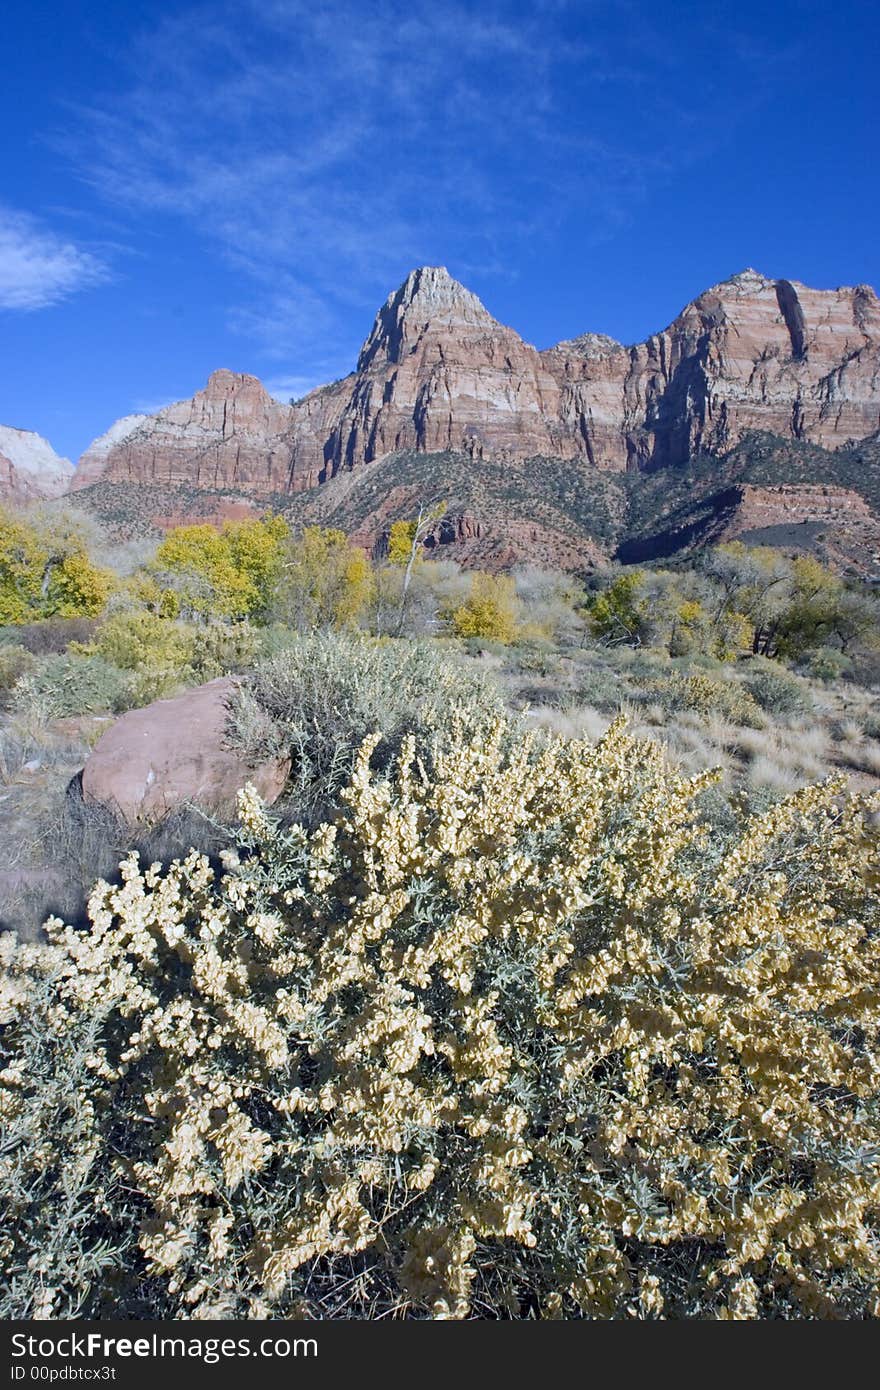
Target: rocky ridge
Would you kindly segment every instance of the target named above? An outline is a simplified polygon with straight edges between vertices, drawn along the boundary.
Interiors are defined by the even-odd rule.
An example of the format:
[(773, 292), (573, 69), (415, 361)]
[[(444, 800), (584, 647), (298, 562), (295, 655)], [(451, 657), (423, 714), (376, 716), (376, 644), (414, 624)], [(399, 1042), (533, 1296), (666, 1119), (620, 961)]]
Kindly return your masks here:
[(74, 472), (72, 463), (56, 454), (47, 440), (34, 432), (0, 425), (0, 501), (7, 500), (20, 504), (59, 496), (66, 492)]
[(628, 348), (601, 334), (587, 333), (540, 352), (492, 317), (479, 300), (439, 266), (414, 270), (382, 306), (362, 347), (355, 372), (289, 406), (272, 399), (255, 377), (219, 370), (193, 398), (168, 407), (151, 417), (130, 416), (90, 447), (80, 462), (72, 487), (112, 480), (234, 489), (259, 495), (296, 492), (400, 450), (455, 451), (475, 459), (550, 457), (571, 460), (578, 468), (617, 471), (677, 466), (698, 453), (723, 453), (754, 428), (833, 449), (880, 427), (880, 304), (869, 286), (821, 291), (747, 270), (697, 296), (662, 332)]

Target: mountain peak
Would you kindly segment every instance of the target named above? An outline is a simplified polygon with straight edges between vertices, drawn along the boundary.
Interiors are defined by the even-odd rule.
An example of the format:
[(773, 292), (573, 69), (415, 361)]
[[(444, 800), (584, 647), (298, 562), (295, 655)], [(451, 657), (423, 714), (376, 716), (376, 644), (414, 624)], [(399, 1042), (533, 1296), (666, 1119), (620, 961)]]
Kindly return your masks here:
[(697, 297), (698, 301), (709, 295), (716, 295), (725, 291), (732, 292), (738, 296), (762, 292), (775, 287), (776, 282), (772, 279), (751, 267), (746, 267), (710, 287)]
[(389, 299), (399, 298), (401, 303), (408, 305), (422, 303), (440, 308), (450, 307), (469, 300), (483, 308), (478, 299), (450, 274), (445, 266), (424, 266), (413, 269), (398, 290), (390, 295)]
[(0, 495), (25, 500), (62, 495), (74, 470), (69, 460), (58, 455), (47, 440), (35, 432), (0, 424)]
[(376, 361), (395, 362), (401, 360), (407, 340), (418, 336), (430, 325), (440, 324), (446, 327), (496, 329), (498, 325), (477, 297), (451, 276), (445, 266), (422, 266), (411, 271), (400, 287), (391, 294), (377, 314), (371, 333), (364, 343), (358, 362), (358, 370), (363, 371)]
[(586, 332), (576, 337), (560, 341), (550, 350), (589, 360), (600, 360), (625, 349), (619, 341), (605, 334), (594, 332)]
[(202, 393), (209, 399), (224, 399), (243, 390), (254, 391), (257, 395), (269, 397), (263, 385), (257, 377), (246, 373), (237, 373), (225, 368), (220, 368), (211, 373)]

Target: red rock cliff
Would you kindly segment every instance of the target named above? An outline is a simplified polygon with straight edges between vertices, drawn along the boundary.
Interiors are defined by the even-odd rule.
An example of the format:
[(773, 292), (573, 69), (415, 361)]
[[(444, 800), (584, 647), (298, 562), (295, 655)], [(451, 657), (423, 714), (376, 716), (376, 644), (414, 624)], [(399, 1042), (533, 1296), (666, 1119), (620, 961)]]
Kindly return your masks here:
[(415, 269), (380, 309), (352, 376), (313, 392), (293, 408), (273, 400), (255, 378), (219, 370), (195, 396), (150, 416), (124, 419), (83, 455), (73, 487), (104, 480), (231, 488), (259, 494), (295, 492), (396, 450), (452, 451), (499, 459), (549, 455), (599, 469), (653, 468), (681, 462), (698, 451), (722, 452), (752, 428), (835, 447), (880, 427), (880, 304), (869, 286), (823, 291), (745, 271), (700, 295), (663, 331), (628, 349), (603, 335), (587, 334), (540, 353), (499, 322), (442, 267)]

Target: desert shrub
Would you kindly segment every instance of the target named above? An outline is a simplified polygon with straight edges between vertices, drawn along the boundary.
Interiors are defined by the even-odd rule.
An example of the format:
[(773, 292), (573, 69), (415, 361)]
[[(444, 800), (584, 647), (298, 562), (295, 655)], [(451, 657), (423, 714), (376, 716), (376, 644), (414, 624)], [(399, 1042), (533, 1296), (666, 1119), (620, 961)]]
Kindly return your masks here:
[(506, 668), (510, 672), (549, 677), (558, 675), (561, 669), (560, 654), (551, 642), (534, 638), (527, 641), (519, 641), (508, 650)]
[(700, 673), (685, 675), (677, 672), (668, 676), (646, 682), (639, 690), (640, 697), (651, 703), (657, 703), (667, 709), (693, 711), (705, 716), (718, 715), (733, 722), (749, 725), (760, 722), (759, 706), (747, 689), (735, 682), (722, 680)]
[(193, 663), (197, 660), (197, 629), (191, 625), (165, 618), (146, 610), (125, 607), (111, 614), (101, 625), (90, 643), (74, 647), (80, 654), (97, 657), (127, 673), (125, 708), (138, 707), (173, 693), (179, 687), (196, 679)]
[[(105, 1010), (68, 1012), (64, 1028), (55, 1032), (49, 1020), (58, 1003), (52, 956), (42, 945), (19, 946), (12, 970), (13, 934), (0, 935), (0, 998), (0, 1021), (7, 1023), (17, 1002), (28, 998), (28, 1010), (16, 1010), (15, 1048), (28, 1056), (25, 1070), (10, 1051), (8, 1042), (0, 1043), (0, 1117), (3, 1127), (3, 1154), (0, 1167), (5, 1216), (0, 1242), (0, 1258), (5, 1276), (0, 1294), (0, 1316), (47, 1318), (55, 1313), (72, 1318), (94, 1303), (96, 1288), (118, 1277), (119, 1267), (137, 1238), (136, 1220), (124, 1218), (122, 1174), (111, 1175), (94, 1133), (95, 1079), (87, 1060), (100, 1047)], [(34, 968), (26, 994), (19, 972), (28, 956)], [(39, 1148), (51, 1135), (51, 1148)]]
[(282, 622), (272, 622), (257, 630), (259, 646), (257, 655), (260, 659), (276, 655), (297, 645), (301, 638), (297, 630)]
[(852, 668), (849, 675), (853, 682), (865, 687), (876, 689), (880, 688), (880, 643), (876, 649), (867, 648), (860, 648), (852, 653)]
[(519, 682), (512, 693), (514, 697), (514, 708), (526, 710), (536, 707), (547, 710), (571, 710), (576, 703), (572, 689), (567, 683), (543, 680)]
[(603, 664), (593, 666), (580, 666), (575, 673), (572, 697), (577, 703), (591, 706), (595, 708), (608, 710), (617, 708), (629, 692), (627, 686), (613, 670)]
[(808, 686), (794, 674), (772, 663), (758, 660), (750, 666), (744, 678), (745, 688), (760, 707), (771, 714), (784, 715), (809, 713), (814, 706)]
[(34, 658), (23, 647), (4, 643), (0, 648), (0, 709), (6, 709), (10, 702), (12, 690), (20, 678), (24, 676), (35, 665)]
[(195, 628), (183, 623), (166, 619), (147, 611), (126, 608), (113, 613), (99, 628), (93, 640), (83, 651), (90, 655), (97, 655), (127, 671), (168, 669), (181, 670), (191, 664), (195, 639)]
[(98, 619), (81, 617), (68, 619), (56, 618), (20, 626), (16, 630), (16, 640), (30, 652), (38, 656), (65, 653), (72, 642), (87, 643), (93, 636), (97, 626)]
[(665, 675), (672, 669), (669, 658), (665, 653), (649, 648), (636, 648), (618, 647), (607, 650), (603, 654), (605, 661), (624, 676), (634, 681), (641, 681)]
[(361, 749), (339, 819), (312, 832), (278, 829), (249, 788), (241, 796), (245, 856), (229, 855), (221, 876), (196, 852), (164, 872), (126, 861), (121, 887), (95, 886), (88, 934), (51, 922), (47, 948), (22, 948), (3, 938), (3, 1195), (14, 1215), (2, 1230), (7, 1316), (93, 1316), (112, 1300), (115, 1316), (395, 1316), (860, 1318), (880, 1312), (876, 1155), (880, 1146), (878, 833), (867, 804), (832, 785), (801, 791), (746, 825), (721, 857), (709, 856), (695, 805), (711, 777), (680, 778), (658, 750), (614, 726), (599, 745), (518, 742), (500, 720), (479, 743), (453, 735), (424, 769), (409, 738), (387, 776), (370, 769), (373, 738)]
[(706, 786), (694, 800), (694, 809), (697, 815), (699, 825), (705, 827), (708, 833), (700, 852), (707, 855), (707, 863), (722, 856), (732, 848), (735, 838), (742, 833), (741, 798), (726, 791), (719, 781)]
[(689, 674), (694, 669), (715, 674), (724, 670), (724, 662), (709, 651), (695, 650), (685, 655), (670, 658), (670, 668)]
[(478, 656), (485, 654), (493, 656), (506, 657), (508, 650), (508, 644), (489, 638), (475, 636), (463, 639), (462, 648), (469, 656)]
[(198, 629), (193, 645), (191, 664), (194, 679), (199, 682), (209, 681), (231, 672), (241, 672), (253, 665), (262, 646), (259, 632), (247, 622), (229, 624), (215, 621), (206, 623)]
[(127, 706), (128, 684), (125, 674), (115, 666), (100, 657), (69, 654), (49, 656), (26, 673), (17, 681), (10, 698), (12, 707), (22, 713), (38, 712), (43, 719), (51, 719), (114, 710)]
[(366, 736), (377, 729), (383, 736), (374, 753), (379, 765), (387, 766), (407, 733), (414, 733), (425, 755), (433, 737), (449, 728), (455, 702), (468, 710), (468, 724), (475, 735), (502, 706), (496, 687), (482, 673), (465, 671), (448, 656), (430, 646), (374, 641), (354, 636), (328, 633), (303, 636), (295, 645), (260, 664), (246, 676), (231, 703), (229, 738), (252, 765), (271, 757), (291, 757), (289, 801), (299, 814), (312, 818), (332, 808), (351, 773), (357, 750)]
[(814, 679), (824, 681), (835, 681), (851, 673), (853, 669), (853, 659), (836, 648), (822, 647), (807, 654), (802, 664), (803, 672)]
[(231, 832), (193, 805), (177, 806), (156, 821), (131, 827), (114, 807), (85, 800), (76, 778), (63, 796), (39, 820), (36, 828), (41, 858), (59, 877), (63, 886), (54, 888), (39, 922), (51, 912), (64, 915), (66, 920), (78, 926), (88, 926), (86, 905), (95, 882), (100, 878), (110, 882), (119, 882), (118, 867), (121, 860), (133, 847), (146, 863), (168, 862), (195, 847), (201, 852), (213, 856), (230, 843)]

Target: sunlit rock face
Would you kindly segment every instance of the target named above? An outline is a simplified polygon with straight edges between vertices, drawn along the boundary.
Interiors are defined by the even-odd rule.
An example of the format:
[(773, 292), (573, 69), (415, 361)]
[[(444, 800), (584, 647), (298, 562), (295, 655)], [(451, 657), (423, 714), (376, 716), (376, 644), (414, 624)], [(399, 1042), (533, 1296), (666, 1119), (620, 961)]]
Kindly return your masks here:
[(0, 425), (0, 499), (20, 504), (42, 499), (53, 498), (64, 493), (73, 474), (73, 466), (69, 460), (56, 454), (47, 440), (34, 432)]
[(880, 428), (880, 304), (869, 286), (821, 291), (747, 270), (699, 295), (662, 331), (629, 348), (602, 334), (587, 333), (540, 352), (492, 317), (479, 300), (439, 266), (415, 269), (381, 307), (351, 376), (314, 391), (293, 407), (274, 400), (255, 377), (222, 370), (213, 374), (204, 390), (151, 416), (128, 416), (85, 451), (72, 487), (103, 481), (146, 482), (267, 494), (297, 492), (398, 450), (452, 451), (481, 459), (556, 457), (585, 470), (653, 469), (678, 464), (700, 452), (723, 453), (748, 430), (759, 429), (833, 448)]

